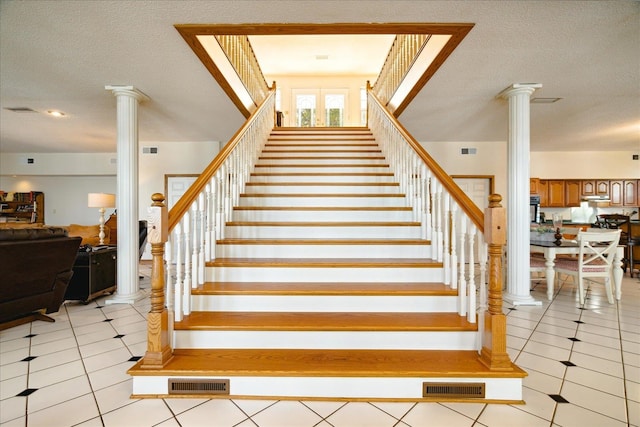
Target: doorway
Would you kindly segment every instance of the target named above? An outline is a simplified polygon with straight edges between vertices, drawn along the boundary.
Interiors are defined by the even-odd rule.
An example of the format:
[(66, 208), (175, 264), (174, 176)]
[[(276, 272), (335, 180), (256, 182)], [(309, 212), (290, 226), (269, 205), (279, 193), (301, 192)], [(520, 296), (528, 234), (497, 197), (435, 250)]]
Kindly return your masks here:
[(295, 121), (294, 126), (299, 127), (343, 127), (346, 120), (348, 101), (348, 89), (292, 89), (292, 103), (295, 113)]

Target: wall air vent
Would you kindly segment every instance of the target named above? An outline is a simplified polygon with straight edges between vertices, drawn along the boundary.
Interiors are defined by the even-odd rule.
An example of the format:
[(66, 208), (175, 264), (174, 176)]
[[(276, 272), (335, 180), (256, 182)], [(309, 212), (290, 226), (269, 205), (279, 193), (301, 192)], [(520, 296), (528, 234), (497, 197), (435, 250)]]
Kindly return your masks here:
[(230, 391), (230, 379), (169, 379), (169, 394), (190, 395), (229, 395)]
[(462, 148), (461, 150), (461, 154), (464, 155), (474, 155), (477, 153), (477, 149), (475, 148)]
[(146, 146), (147, 147), (143, 147), (143, 154), (157, 154), (158, 152), (158, 147)]
[(37, 113), (37, 111), (27, 107), (6, 107), (5, 109), (13, 112), (20, 113)]
[(481, 399), (485, 398), (485, 383), (452, 383), (430, 382), (423, 382), (423, 397), (444, 398), (477, 398)]

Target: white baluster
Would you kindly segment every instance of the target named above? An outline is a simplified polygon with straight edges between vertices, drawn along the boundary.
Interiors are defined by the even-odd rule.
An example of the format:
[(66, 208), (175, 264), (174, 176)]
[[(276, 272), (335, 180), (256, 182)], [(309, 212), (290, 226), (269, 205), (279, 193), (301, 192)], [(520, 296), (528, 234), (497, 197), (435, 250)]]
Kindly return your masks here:
[(191, 228), (191, 275), (192, 279), (191, 283), (191, 287), (195, 289), (198, 285), (198, 279), (199, 275), (198, 270), (199, 255), (198, 254), (199, 250), (198, 237), (199, 236), (198, 229), (198, 213), (197, 200), (192, 203), (191, 210), (191, 219), (192, 223)]
[(204, 283), (205, 259), (205, 249), (206, 243), (205, 235), (206, 227), (205, 204), (205, 192), (201, 192), (198, 197), (198, 205), (197, 205), (199, 217), (198, 225), (199, 239), (200, 244), (198, 254), (198, 284), (201, 285)]
[(183, 226), (184, 252), (184, 286), (189, 289), (196, 285), (192, 281), (192, 273), (191, 264), (192, 260), (191, 253), (191, 214), (187, 211), (184, 215), (182, 220)]
[(448, 192), (444, 192), (442, 205), (443, 207), (443, 231), (442, 229), (443, 237), (443, 258), (444, 280), (444, 284), (450, 285), (451, 281), (450, 265), (451, 267), (450, 250), (450, 224), (451, 220), (450, 203), (450, 196)]
[(469, 256), (468, 269), (469, 273), (468, 286), (468, 307), (467, 318), (470, 323), (476, 323), (476, 296), (475, 269), (474, 248), (476, 232), (476, 226), (469, 220), (468, 247)]
[(458, 306), (459, 314), (462, 316), (466, 315), (466, 306), (467, 284), (465, 274), (465, 269), (466, 251), (465, 240), (467, 229), (467, 217), (463, 213), (460, 217), (460, 222), (459, 245), (460, 250), (459, 263), (458, 292), (459, 305)]
[(456, 244), (457, 240), (457, 228), (456, 224), (458, 223), (460, 214), (458, 210), (458, 205), (453, 201), (452, 206), (451, 234), (450, 232), (451, 238), (451, 285), (452, 289), (458, 289), (458, 263), (457, 246)]
[(206, 186), (205, 215), (206, 226), (205, 237), (206, 242), (205, 251), (205, 260), (208, 262), (215, 258), (215, 248), (216, 242), (214, 222), (215, 215), (215, 211), (213, 197), (213, 190), (215, 183), (213, 177)]

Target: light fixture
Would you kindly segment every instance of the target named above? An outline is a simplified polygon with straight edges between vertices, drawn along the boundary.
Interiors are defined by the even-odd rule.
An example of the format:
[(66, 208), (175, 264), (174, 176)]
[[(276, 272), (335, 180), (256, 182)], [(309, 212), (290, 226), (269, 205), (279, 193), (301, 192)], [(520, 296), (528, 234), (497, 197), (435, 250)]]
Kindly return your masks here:
[(104, 231), (105, 217), (104, 218), (105, 209), (115, 207), (115, 194), (105, 193), (88, 193), (88, 207), (95, 208), (99, 208), (100, 215), (99, 222), (100, 226), (99, 239), (99, 244), (102, 245), (104, 244), (104, 239), (105, 235)]
[(54, 117), (60, 118), (65, 116), (65, 113), (61, 111), (55, 110), (48, 110), (47, 113), (48, 114)]

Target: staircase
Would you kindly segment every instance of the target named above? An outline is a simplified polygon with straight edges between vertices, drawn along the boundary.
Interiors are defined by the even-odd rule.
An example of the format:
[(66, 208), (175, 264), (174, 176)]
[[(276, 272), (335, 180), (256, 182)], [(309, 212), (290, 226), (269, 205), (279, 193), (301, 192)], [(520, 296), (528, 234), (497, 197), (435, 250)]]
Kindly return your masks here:
[(172, 357), (159, 369), (150, 369), (141, 361), (128, 372), (133, 376), (133, 397), (201, 396), (246, 397), (279, 399), (296, 398), (520, 402), (523, 373), (515, 364), (508, 370), (490, 369), (479, 360), (483, 322), (459, 313), (458, 290), (446, 284), (443, 262), (437, 262), (423, 230), (371, 132), (365, 128), (317, 129), (308, 130), (276, 128), (270, 135), (219, 239), (215, 243), (215, 257), (205, 263), (203, 283), (192, 287), (186, 314), (173, 324)]

